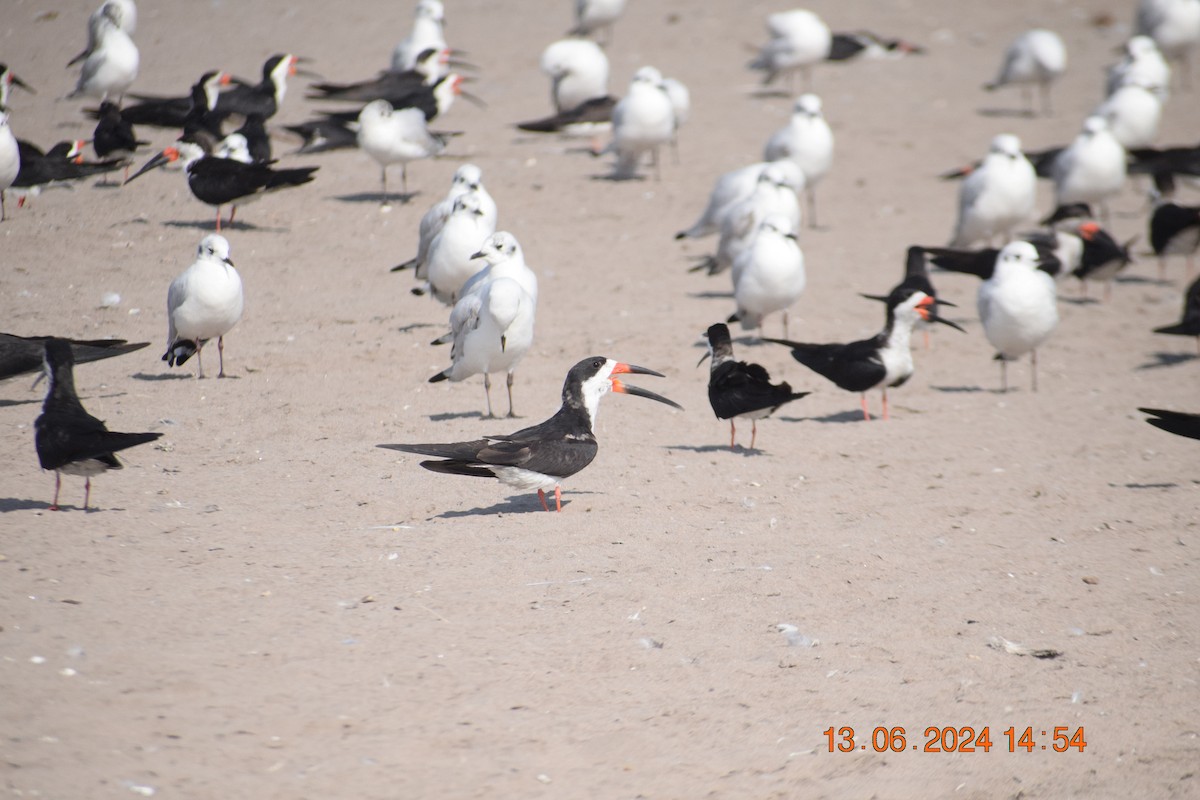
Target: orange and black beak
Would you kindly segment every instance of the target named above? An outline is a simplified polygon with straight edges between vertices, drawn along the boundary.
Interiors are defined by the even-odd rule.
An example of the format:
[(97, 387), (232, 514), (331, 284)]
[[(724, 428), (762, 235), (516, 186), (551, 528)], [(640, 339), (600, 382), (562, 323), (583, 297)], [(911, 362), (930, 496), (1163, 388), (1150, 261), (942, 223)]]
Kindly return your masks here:
[(297, 65), (311, 63), (311, 59), (304, 57), (292, 56), (289, 63), (288, 72), (289, 77), (294, 76), (298, 76), (316, 79), (323, 79), (322, 75), (312, 70), (299, 68)]
[(122, 186), (127, 184), (146, 172), (165, 165), (178, 159), (180, 156), (178, 149), (174, 147), (168, 147), (155, 156), (149, 161), (136, 173), (123, 182)]
[(967, 332), (962, 327), (951, 321), (937, 315), (937, 307), (939, 304), (952, 305), (943, 301), (939, 301), (935, 298), (927, 295), (916, 305), (916, 310), (923, 320), (930, 322), (940, 322), (963, 332)]
[[(639, 396), (654, 400), (669, 405), (683, 411), (683, 406), (667, 398), (639, 387), (627, 385), (615, 378), (610, 378), (610, 382), (613, 392)], [(611, 375), (624, 374), (642, 374), (660, 377), (665, 377), (662, 373), (642, 367), (619, 362), (612, 371)]]

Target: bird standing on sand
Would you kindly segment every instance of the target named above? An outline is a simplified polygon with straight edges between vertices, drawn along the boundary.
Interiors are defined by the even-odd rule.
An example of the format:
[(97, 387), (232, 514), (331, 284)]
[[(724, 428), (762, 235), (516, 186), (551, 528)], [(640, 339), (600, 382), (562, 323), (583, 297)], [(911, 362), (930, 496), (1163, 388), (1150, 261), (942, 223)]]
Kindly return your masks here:
[(988, 92), (1009, 85), (1021, 85), (1029, 115), (1033, 115), (1033, 98), (1028, 86), (1035, 85), (1041, 96), (1043, 114), (1051, 115), (1050, 87), (1065, 71), (1067, 64), (1067, 52), (1061, 37), (1053, 31), (1042, 29), (1034, 29), (1021, 34), (1006, 50), (1002, 64), (996, 78), (984, 87)]
[(408, 162), (435, 156), (445, 149), (445, 138), (428, 131), (424, 113), (418, 108), (407, 108), (396, 111), (386, 100), (376, 100), (366, 105), (358, 116), (357, 145), (381, 166), (381, 206), (385, 208), (389, 205), (386, 176), (387, 166), (400, 162), (402, 169), (402, 191), (406, 203), (408, 198), (407, 167)]
[(1028, 241), (1016, 240), (1003, 247), (997, 257), (993, 274), (980, 285), (977, 298), (977, 308), (987, 339), (997, 351), (997, 360), (1001, 361), (1002, 391), (1008, 392), (1007, 363), (1027, 353), (1031, 353), (1031, 382), (1033, 391), (1037, 391), (1037, 349), (1055, 329), (1059, 321), (1055, 280), (1039, 267), (1043, 259), (1036, 247)]
[(735, 418), (750, 419), (752, 423), (751, 451), (755, 448), (757, 420), (768, 417), (784, 404), (808, 396), (809, 392), (793, 392), (788, 383), (771, 384), (768, 370), (758, 364), (735, 360), (729, 330), (725, 324), (719, 323), (709, 327), (706, 333), (709, 350), (699, 363), (711, 357), (708, 393), (710, 403), (717, 418), (729, 420), (731, 428), (730, 449), (734, 449), (736, 440)]
[(561, 481), (579, 472), (591, 463), (599, 450), (593, 429), (600, 399), (609, 391), (646, 397), (683, 410), (677, 403), (655, 393), (623, 383), (614, 376), (621, 374), (644, 374), (662, 377), (662, 373), (595, 355), (578, 362), (568, 373), (563, 387), (561, 408), (545, 422), (502, 436), (491, 436), (471, 441), (442, 444), (382, 444), (377, 447), (431, 456), (440, 460), (421, 461), (421, 466), (435, 472), (480, 477), (493, 477), (505, 484), (526, 491), (536, 489), (543, 508), (549, 511), (544, 492), (553, 488), (557, 511), (561, 512)]
[(223, 368), (223, 338), (241, 318), (244, 302), (242, 281), (229, 256), (230, 250), (228, 241), (218, 234), (209, 234), (201, 240), (196, 261), (173, 281), (169, 287), (167, 304), (168, 318), (168, 346), (162, 359), (172, 366), (183, 365), (193, 353), (197, 356), (198, 378), (205, 378), (200, 357), (202, 348), (209, 339), (217, 338), (219, 358), (218, 378), (226, 377)]
[(76, 392), (73, 377), (73, 357), (70, 342), (52, 338), (45, 342), (45, 365), (49, 386), (41, 414), (35, 421), (35, 444), (42, 469), (55, 469), (56, 482), (55, 495), (49, 510), (59, 510), (58, 502), (62, 473), (86, 477), (84, 511), (88, 509), (90, 498), (90, 477), (111, 469), (121, 469), (122, 465), (115, 455), (117, 451), (156, 440), (162, 433), (122, 433), (109, 431), (102, 421), (90, 415), (83, 407)]

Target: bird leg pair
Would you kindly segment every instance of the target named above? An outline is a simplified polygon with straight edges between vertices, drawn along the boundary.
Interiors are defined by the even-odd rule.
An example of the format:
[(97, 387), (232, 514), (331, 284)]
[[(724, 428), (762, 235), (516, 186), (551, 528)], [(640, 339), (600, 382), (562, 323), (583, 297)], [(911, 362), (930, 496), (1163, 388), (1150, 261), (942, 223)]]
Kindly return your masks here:
[[(556, 504), (556, 511), (561, 513), (561, 487), (557, 485), (555, 487), (554, 493)], [(543, 507), (547, 511), (551, 511), (547, 503), (544, 490), (538, 488), (538, 495)]]

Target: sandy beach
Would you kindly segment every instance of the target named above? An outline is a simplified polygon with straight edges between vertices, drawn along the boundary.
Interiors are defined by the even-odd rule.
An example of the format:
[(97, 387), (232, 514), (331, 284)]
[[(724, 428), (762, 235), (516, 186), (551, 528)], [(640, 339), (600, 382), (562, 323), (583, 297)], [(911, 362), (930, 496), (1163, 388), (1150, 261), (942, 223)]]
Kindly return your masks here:
[[(468, 88), (488, 106), (459, 101), (431, 127), (457, 132), (444, 157), (409, 165), (410, 202), (380, 211), (378, 165), (356, 150), (301, 156), (283, 128), (321, 110), (296, 77), (270, 126), (279, 167), (319, 166), (314, 182), (249, 204), (225, 232), (245, 287), (246, 314), (225, 339), (226, 380), (196, 380), (192, 363), (170, 370), (164, 361), (167, 289), (215, 221), (178, 172), (159, 170), (123, 187), (90, 181), (47, 190), (0, 225), (0, 330), (151, 342), (143, 351), (75, 369), (82, 404), (114, 430), (163, 432), (159, 442), (123, 452), (124, 469), (94, 478), (90, 512), (82, 512), (83, 479), (64, 476), (61, 512), (49, 512), (55, 477), (39, 469), (32, 432), (45, 392), (23, 376), (0, 386), (0, 447), (7, 459), (0, 497), (0, 783), (8, 797), (72, 798), (1063, 798), (1200, 797), (1200, 448), (1145, 424), (1139, 405), (1200, 412), (1195, 342), (1150, 331), (1178, 320), (1188, 275), (1180, 257), (1160, 272), (1148, 250), (1146, 181), (1132, 181), (1113, 203), (1109, 229), (1138, 255), (1103, 303), (1100, 287), (1059, 284), (1060, 326), (1039, 352), (1038, 392), (1030, 391), (1029, 358), (1010, 365), (1008, 394), (975, 310), (977, 278), (940, 272), (932, 277), (965, 333), (939, 326), (928, 349), (914, 338), (915, 376), (889, 394), (891, 419), (864, 421), (858, 400), (735, 325), (735, 352), (810, 395), (758, 423), (757, 450), (740, 423), (736, 450), (708, 404), (701, 332), (734, 311), (729, 276), (687, 272), (717, 239), (674, 240), (701, 212), (717, 175), (760, 159), (765, 140), (789, 118), (794, 95), (762, 92), (747, 64), (777, 4), (632, 0), (607, 45), (614, 95), (646, 64), (690, 87), (693, 111), (656, 179), (609, 182), (610, 158), (587, 155), (587, 141), (521, 133), (513, 125), (552, 111), (538, 55), (572, 24), (569, 2), (447, 0), (446, 39), (478, 68)], [(818, 65), (812, 79), (836, 138), (835, 165), (817, 190), (820, 227), (800, 231), (809, 284), (790, 314), (791, 339), (847, 342), (879, 331), (884, 310), (857, 293), (884, 293), (901, 278), (908, 245), (945, 245), (954, 225), (957, 186), (936, 175), (982, 156), (995, 133), (1016, 133), (1030, 151), (1068, 143), (1103, 93), (1104, 71), (1131, 30), (1133, 2), (1009, 3), (908, 0), (852, 4), (809, 3), (835, 31), (866, 29), (923, 44), (923, 56)], [(450, 354), (428, 342), (445, 331), (449, 310), (388, 269), (414, 255), (418, 221), (466, 162), (474, 163), (541, 282), (534, 345), (516, 373), (515, 419), (484, 419), (482, 379), (429, 384)], [(413, 3), (143, 1), (139, 6), (140, 93), (181, 94), (209, 68), (254, 78), (272, 53), (295, 53), (329, 81), (360, 80), (383, 68), (411, 24)], [(598, 458), (564, 484), (561, 514), (495, 481), (437, 474), (377, 443), (455, 441), (514, 431), (554, 413), (569, 366), (595, 354), (662, 371), (628, 381), (676, 400), (685, 411), (623, 395), (605, 397), (597, 420)], [(43, 146), (92, 134), (66, 63), (83, 45), (93, 0), (10, 0), (0, 22), (0, 59), (38, 91), (10, 96), (13, 133)], [(1037, 25), (1060, 32), (1071, 58), (1049, 116), (1025, 117), (1019, 91), (984, 92), (1012, 38)], [(1200, 130), (1200, 67), (1165, 105), (1159, 145), (1193, 145)], [(988, 752), (928, 752), (965, 728), (991, 731)], [(139, 167), (175, 135), (140, 127)], [(853, 752), (838, 752), (827, 729), (854, 729)], [(1087, 744), (1055, 753), (1056, 727)], [(1038, 214), (1052, 211), (1052, 185), (1041, 181)], [(1008, 744), (1031, 728), (1031, 749)], [(501, 377), (491, 401), (507, 409)], [(1200, 203), (1185, 185), (1177, 201)]]

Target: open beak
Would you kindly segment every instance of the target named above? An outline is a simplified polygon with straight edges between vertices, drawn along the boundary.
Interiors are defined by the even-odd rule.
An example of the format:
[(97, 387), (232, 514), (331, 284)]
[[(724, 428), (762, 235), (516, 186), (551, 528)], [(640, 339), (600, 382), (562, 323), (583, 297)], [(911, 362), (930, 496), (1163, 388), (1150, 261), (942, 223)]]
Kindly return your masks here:
[(710, 348), (699, 360), (696, 365), (696, 369), (697, 368), (712, 356), (712, 352)]
[[(669, 405), (683, 411), (681, 405), (665, 397), (639, 387), (629, 386), (614, 378), (610, 378), (610, 382), (613, 392), (639, 396), (654, 400)], [(662, 373), (646, 368), (619, 362), (610, 374), (642, 374), (660, 377), (665, 377)]]
[(931, 297), (927, 297), (917, 305), (917, 311), (924, 320), (930, 322), (940, 322), (963, 332), (967, 332), (962, 327), (955, 323), (939, 316), (936, 311), (936, 307), (940, 302)]
[(168, 149), (161, 152), (155, 156), (148, 162), (137, 172), (124, 181), (123, 186), (127, 184), (143, 174), (149, 171), (162, 166), (175, 160)]

